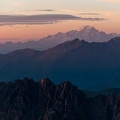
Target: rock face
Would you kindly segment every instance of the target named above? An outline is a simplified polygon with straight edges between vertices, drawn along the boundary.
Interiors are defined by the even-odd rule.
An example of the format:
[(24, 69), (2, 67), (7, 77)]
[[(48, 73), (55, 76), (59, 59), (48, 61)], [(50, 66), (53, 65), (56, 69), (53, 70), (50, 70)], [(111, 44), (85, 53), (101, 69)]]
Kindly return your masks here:
[(120, 94), (114, 95), (115, 94), (105, 95), (100, 95), (100, 94), (93, 97), (87, 97), (84, 93), (84, 92), (80, 90), (75, 86), (74, 86), (69, 82), (64, 82), (61, 84), (57, 85), (57, 86), (53, 83), (47, 78), (43, 79), (38, 82), (35, 82), (31, 79), (25, 78), (22, 80), (17, 80), (13, 82), (7, 83), (0, 82), (0, 87), (0, 120), (119, 120), (120, 118)]

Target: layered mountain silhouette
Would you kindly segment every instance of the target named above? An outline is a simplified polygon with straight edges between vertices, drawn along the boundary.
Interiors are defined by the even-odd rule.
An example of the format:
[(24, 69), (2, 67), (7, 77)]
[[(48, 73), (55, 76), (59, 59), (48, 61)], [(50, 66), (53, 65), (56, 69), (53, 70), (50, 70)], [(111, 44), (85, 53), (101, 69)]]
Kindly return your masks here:
[(14, 50), (21, 49), (29, 48), (30, 49), (41, 50), (39, 51), (45, 50), (49, 48), (51, 48), (57, 45), (66, 41), (70, 41), (76, 38), (81, 39), (83, 39), (89, 42), (101, 42), (105, 41), (103, 42), (110, 40), (110, 39), (115, 37), (118, 36), (118, 35), (114, 33), (108, 34), (102, 31), (100, 31), (94, 28), (95, 27), (85, 26), (83, 29), (79, 30), (72, 30), (65, 33), (60, 32), (54, 35), (50, 35), (44, 38), (43, 38), (38, 41), (29, 41), (24, 43), (18, 42), (19, 43), (7, 42), (3, 44), (0, 44), (0, 53), (8, 53)]
[(41, 52), (36, 50), (28, 49), (17, 50), (7, 54), (1, 54), (0, 57), (0, 80), (3, 81), (10, 81), (19, 78), (23, 78), (27, 76), (36, 80), (40, 78), (48, 77), (52, 79), (57, 84), (67, 80), (71, 81), (73, 84), (78, 85), (79, 88), (87, 90), (105, 89), (112, 88), (120, 88), (120, 84), (119, 80), (120, 76), (120, 38), (116, 37), (107, 42), (100, 42), (102, 43), (94, 42), (90, 43), (83, 40), (76, 39), (72, 41), (68, 41), (50, 49)]
[(75, 86), (72, 85), (69, 81), (56, 85), (47, 78), (41, 79), (40, 81), (36, 82), (35, 83), (33, 79), (25, 78), (23, 80), (17, 79), (16, 81), (7, 83), (3, 82), (0, 83), (0, 119), (3, 120), (119, 120), (120, 118), (120, 108), (119, 104), (120, 100), (120, 93), (119, 93), (115, 95), (112, 93), (108, 95), (104, 95), (100, 94), (96, 95), (93, 97), (87, 97), (84, 92), (80, 90)]

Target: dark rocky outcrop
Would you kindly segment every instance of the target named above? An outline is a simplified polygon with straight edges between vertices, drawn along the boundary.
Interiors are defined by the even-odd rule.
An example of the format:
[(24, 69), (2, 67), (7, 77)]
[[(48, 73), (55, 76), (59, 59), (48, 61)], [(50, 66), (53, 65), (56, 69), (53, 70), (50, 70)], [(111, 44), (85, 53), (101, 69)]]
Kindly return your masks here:
[(94, 96), (95, 97), (87, 97), (84, 93), (84, 92), (80, 90), (75, 86), (72, 85), (69, 81), (61, 83), (62, 84), (57, 85), (57, 86), (53, 83), (47, 78), (43, 79), (38, 82), (34, 82), (34, 79), (25, 78), (22, 80), (17, 80), (13, 82), (5, 83), (1, 82), (0, 85), (0, 120), (119, 120), (120, 118), (120, 95), (119, 93), (115, 95), (112, 93), (109, 95), (103, 95), (99, 94)]

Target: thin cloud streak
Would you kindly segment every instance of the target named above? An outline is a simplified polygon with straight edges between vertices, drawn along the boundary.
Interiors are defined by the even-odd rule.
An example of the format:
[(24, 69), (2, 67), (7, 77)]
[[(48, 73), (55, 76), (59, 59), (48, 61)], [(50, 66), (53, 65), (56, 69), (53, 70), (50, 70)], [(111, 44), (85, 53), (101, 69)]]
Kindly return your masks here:
[(0, 15), (0, 24), (1, 26), (8, 25), (24, 24), (31, 24), (29, 25), (34, 24), (53, 24), (59, 22), (71, 20), (77, 20), (92, 21), (102, 21), (107, 19), (101, 18), (84, 18), (76, 16), (65, 14), (43, 14), (41, 15)]
[(96, 13), (79, 13), (82, 15), (100, 15), (102, 14)]
[(56, 11), (57, 10), (49, 9), (39, 9), (37, 10), (33, 10), (36, 11), (48, 11), (48, 12), (52, 11)]
[(52, 12), (57, 10), (49, 9), (37, 9), (35, 10), (24, 10), (27, 11), (39, 11), (48, 12)]

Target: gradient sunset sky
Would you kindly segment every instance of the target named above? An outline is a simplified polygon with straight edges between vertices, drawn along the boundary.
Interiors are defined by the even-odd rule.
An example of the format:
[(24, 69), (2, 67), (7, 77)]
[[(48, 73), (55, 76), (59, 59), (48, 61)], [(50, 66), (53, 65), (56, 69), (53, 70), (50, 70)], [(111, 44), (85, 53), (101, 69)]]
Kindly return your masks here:
[(70, 30), (78, 30), (82, 28), (87, 25), (93, 26), (98, 29), (102, 31), (104, 31), (108, 33), (116, 33), (120, 34), (120, 0), (1, 0), (0, 3), (0, 43), (5, 42), (10, 40), (15, 42), (20, 41), (31, 39), (37, 40), (50, 34), (54, 34), (58, 32), (66, 32)]

